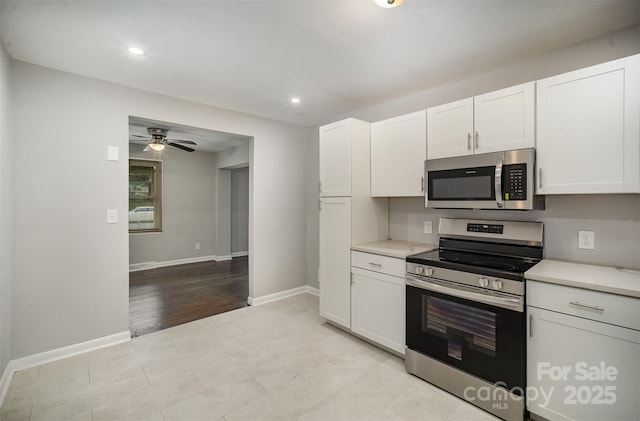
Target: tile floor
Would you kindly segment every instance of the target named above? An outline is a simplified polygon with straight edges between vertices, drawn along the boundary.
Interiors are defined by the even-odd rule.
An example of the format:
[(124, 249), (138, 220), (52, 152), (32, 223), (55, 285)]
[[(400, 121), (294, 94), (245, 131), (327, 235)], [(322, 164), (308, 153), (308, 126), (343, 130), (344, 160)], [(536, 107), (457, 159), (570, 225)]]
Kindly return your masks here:
[(28, 369), (15, 374), (0, 414), (1, 420), (159, 420), (214, 420), (225, 421), (250, 420), (492, 420), (496, 418), (406, 373), (402, 360), (322, 322), (318, 315), (318, 298), (309, 294), (299, 295), (257, 307), (247, 307), (136, 338), (129, 342)]

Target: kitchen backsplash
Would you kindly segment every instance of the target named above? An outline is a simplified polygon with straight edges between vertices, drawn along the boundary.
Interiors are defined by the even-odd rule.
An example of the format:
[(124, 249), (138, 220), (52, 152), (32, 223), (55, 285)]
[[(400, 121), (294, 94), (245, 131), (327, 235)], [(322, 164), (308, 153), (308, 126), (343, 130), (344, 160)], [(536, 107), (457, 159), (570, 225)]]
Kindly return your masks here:
[[(424, 198), (390, 198), (390, 235), (391, 239), (431, 243), (437, 244), (438, 239), (437, 232), (439, 217), (445, 217), (502, 220), (540, 221), (544, 223), (545, 258), (629, 268), (640, 269), (640, 195), (578, 195), (574, 196), (546, 196), (546, 211), (503, 211), (424, 209)], [(578, 230), (594, 231), (595, 235), (595, 250), (578, 249)], [(430, 235), (424, 233), (424, 221), (432, 221), (433, 231)]]

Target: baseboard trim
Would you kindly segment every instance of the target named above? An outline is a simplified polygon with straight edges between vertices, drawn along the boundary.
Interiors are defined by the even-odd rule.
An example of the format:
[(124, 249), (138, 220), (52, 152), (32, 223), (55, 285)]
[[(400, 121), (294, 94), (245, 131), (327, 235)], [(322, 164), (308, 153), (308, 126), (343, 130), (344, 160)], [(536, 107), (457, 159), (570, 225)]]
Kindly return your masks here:
[(52, 350), (9, 361), (0, 381), (0, 406), (2, 406), (11, 381), (16, 372), (65, 358), (130, 341), (132, 337), (129, 330), (119, 333)]
[(214, 259), (216, 262), (227, 261), (232, 260), (232, 255), (225, 255), (223, 256), (215, 256)]
[(318, 289), (308, 286), (299, 287), (259, 297), (248, 297), (247, 301), (249, 305), (254, 306), (260, 305), (276, 301), (293, 296), (304, 293), (309, 293), (317, 296), (319, 292)]
[(9, 361), (9, 362), (5, 368), (1, 378), (0, 379), (0, 408), (3, 404), (10, 385), (11, 381), (16, 370), (13, 367), (13, 361)]
[(151, 269), (163, 267), (179, 265), (192, 263), (196, 263), (208, 261), (219, 261), (217, 256), (213, 255), (205, 256), (172, 260), (168, 261), (158, 262), (153, 261), (151, 262), (145, 262), (133, 264), (129, 264), (129, 271), (131, 272)]
[(129, 272), (141, 271), (144, 270), (155, 269), (156, 267), (156, 262), (142, 262), (144, 263), (130, 264), (129, 267)]
[(232, 252), (231, 255), (232, 258), (239, 257), (248, 256), (249, 254), (249, 252), (247, 251), (243, 251), (241, 252)]

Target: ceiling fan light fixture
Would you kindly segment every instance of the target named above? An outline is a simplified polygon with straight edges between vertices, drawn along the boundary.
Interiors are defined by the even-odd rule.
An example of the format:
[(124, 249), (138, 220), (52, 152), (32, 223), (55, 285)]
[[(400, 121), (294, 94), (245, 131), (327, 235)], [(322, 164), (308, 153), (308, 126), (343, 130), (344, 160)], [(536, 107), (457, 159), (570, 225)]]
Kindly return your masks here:
[(374, 0), (380, 7), (387, 8), (391, 8), (396, 7), (400, 5), (405, 1), (403, 0)]
[(162, 143), (150, 143), (149, 146), (152, 150), (159, 152), (163, 150), (165, 147), (166, 146)]

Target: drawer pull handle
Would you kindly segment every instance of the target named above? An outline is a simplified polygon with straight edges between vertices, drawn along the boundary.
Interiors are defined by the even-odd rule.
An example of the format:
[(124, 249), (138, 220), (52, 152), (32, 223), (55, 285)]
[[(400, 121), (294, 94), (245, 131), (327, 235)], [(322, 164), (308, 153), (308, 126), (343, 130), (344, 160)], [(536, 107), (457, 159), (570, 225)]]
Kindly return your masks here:
[(373, 262), (369, 262), (369, 266), (370, 265), (378, 267), (381, 267), (382, 265), (383, 264)]
[(604, 308), (598, 306), (585, 304), (575, 301), (570, 301), (570, 303), (568, 304), (582, 308), (590, 309), (602, 312), (606, 311), (604, 309)]

